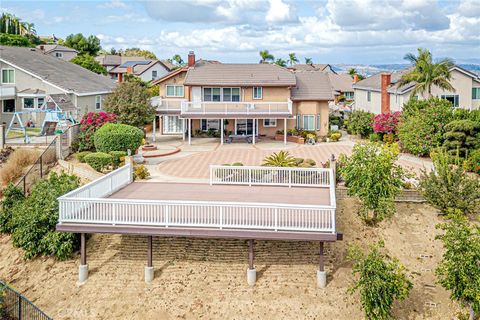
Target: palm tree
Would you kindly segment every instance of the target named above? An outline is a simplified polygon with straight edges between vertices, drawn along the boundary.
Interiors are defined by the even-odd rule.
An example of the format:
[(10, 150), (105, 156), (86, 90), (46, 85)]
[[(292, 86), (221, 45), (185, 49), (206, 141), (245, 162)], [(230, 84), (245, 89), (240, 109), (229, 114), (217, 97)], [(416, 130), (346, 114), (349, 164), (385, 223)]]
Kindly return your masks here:
[(312, 58), (308, 58), (306, 57), (304, 58), (305, 60), (305, 64), (313, 64), (313, 62)]
[(282, 67), (286, 67), (287, 65), (287, 61), (286, 61), (281, 58), (278, 59), (273, 63)]
[(288, 151), (282, 151), (284, 150), (280, 151), (281, 152), (271, 154), (271, 155), (264, 158), (262, 166), (279, 167), (291, 167), (295, 166), (296, 162), (295, 158), (293, 156), (292, 157)]
[(433, 85), (437, 86), (443, 90), (453, 92), (455, 92), (455, 90), (449, 81), (451, 78), (450, 68), (454, 65), (453, 59), (447, 58), (443, 59), (438, 62), (433, 62), (431, 53), (426, 49), (418, 48), (418, 57), (411, 53), (405, 55), (404, 59), (409, 60), (413, 65), (409, 72), (404, 74), (397, 83), (398, 88), (399, 87), (406, 85), (410, 83), (415, 83), (411, 96), (415, 96), (418, 94), (427, 94), (427, 98), (431, 98), (432, 96), (431, 90)]
[(288, 53), (289, 57), (288, 61), (290, 65), (291, 66), (299, 62), (299, 60), (297, 58), (295, 53)]
[(274, 56), (271, 54), (270, 54), (268, 50), (263, 50), (259, 52), (259, 54), (261, 57), (261, 59), (259, 63), (269, 63), (274, 61)]

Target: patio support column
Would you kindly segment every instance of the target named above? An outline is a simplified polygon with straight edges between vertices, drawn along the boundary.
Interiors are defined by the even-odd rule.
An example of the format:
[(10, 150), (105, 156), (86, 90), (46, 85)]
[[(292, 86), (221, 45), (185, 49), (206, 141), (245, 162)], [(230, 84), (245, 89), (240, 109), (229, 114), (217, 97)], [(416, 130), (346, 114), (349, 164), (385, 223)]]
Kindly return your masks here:
[(284, 118), (284, 143), (286, 146), (287, 142), (287, 118)]
[(182, 138), (184, 142), (185, 140), (185, 134), (186, 136), (185, 132), (186, 128), (185, 124), (185, 120), (183, 117), (182, 122)]
[(155, 114), (153, 122), (152, 135), (152, 139), (154, 143), (156, 140), (156, 121), (157, 117)]
[[(336, 159), (334, 154), (331, 155), (330, 163), (330, 167), (333, 171), (333, 176), (334, 180), (336, 179)], [(337, 181), (333, 181), (333, 185), (336, 185), (336, 182)]]
[(252, 286), (255, 284), (256, 280), (256, 270), (254, 267), (254, 240), (252, 239), (248, 241), (248, 264), (247, 277), (247, 281), (248, 285)]
[(222, 117), (220, 126), (221, 134), (221, 145), (223, 145), (224, 141), (224, 120)]
[(153, 253), (152, 252), (152, 246), (153, 238), (152, 236), (148, 236), (147, 241), (147, 265), (145, 268), (145, 272), (144, 274), (146, 283), (150, 283), (153, 280), (154, 276), (154, 272), (152, 258)]
[(191, 142), (191, 120), (189, 117), (188, 122), (188, 143), (190, 146)]
[(88, 277), (88, 269), (86, 251), (86, 235), (85, 233), (81, 233), (80, 238), (81, 242), (80, 249), (80, 256), (79, 277), (79, 283), (82, 283), (86, 281)]
[(255, 133), (256, 129), (255, 122), (256, 124), (256, 119), (253, 119), (252, 122), (252, 129), (253, 137), (252, 142), (254, 146), (255, 144)]
[(317, 286), (320, 288), (325, 288), (326, 286), (327, 281), (326, 280), (326, 273), (324, 269), (324, 242), (320, 242), (320, 247), (319, 254), (320, 252), (319, 259), (319, 269), (317, 272)]

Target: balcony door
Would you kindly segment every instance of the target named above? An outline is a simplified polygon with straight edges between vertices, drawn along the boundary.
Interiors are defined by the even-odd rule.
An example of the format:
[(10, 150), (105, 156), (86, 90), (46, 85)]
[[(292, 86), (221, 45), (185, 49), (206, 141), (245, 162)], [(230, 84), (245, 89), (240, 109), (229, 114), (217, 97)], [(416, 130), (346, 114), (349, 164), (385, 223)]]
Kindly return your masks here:
[(258, 135), (258, 121), (257, 119), (236, 119), (235, 128), (235, 134), (240, 135), (252, 135), (253, 133), (253, 121), (255, 120), (256, 134), (257, 137)]
[(199, 109), (201, 108), (202, 94), (202, 88), (200, 87), (192, 87), (192, 107), (195, 109)]

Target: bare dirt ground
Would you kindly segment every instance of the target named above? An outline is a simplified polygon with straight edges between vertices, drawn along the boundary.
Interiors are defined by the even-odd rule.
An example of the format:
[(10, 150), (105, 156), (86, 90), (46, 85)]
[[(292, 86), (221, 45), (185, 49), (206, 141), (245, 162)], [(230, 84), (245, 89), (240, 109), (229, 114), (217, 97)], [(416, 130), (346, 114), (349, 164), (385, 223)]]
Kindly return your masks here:
[(345, 258), (348, 245), (354, 243), (365, 246), (384, 238), (387, 252), (406, 265), (414, 286), (407, 300), (396, 304), (394, 312), (396, 319), (453, 319), (459, 307), (448, 299), (448, 293), (435, 283), (434, 268), (441, 258), (442, 246), (434, 237), (437, 232), (434, 226), (441, 221), (434, 209), (426, 205), (398, 204), (396, 215), (376, 228), (365, 227), (355, 213), (356, 202), (351, 199), (338, 201), (337, 219), (338, 229), (344, 233), (344, 241), (328, 245), (326, 258), (329, 275), (327, 289), (316, 288), (316, 274), (319, 244), (311, 242), (287, 242), (255, 241), (255, 262), (258, 280), (254, 288), (246, 285), (247, 243), (241, 240), (209, 240), (176, 238), (154, 238), (154, 255), (155, 279), (150, 285), (143, 282), (143, 269), (146, 262), (146, 237), (110, 235), (94, 235), (88, 241), (87, 250), (90, 273), (88, 281), (80, 287), (76, 284), (79, 258), (61, 262), (48, 258), (39, 258), (24, 262), (21, 250), (13, 248), (9, 236), (0, 236), (0, 276), (24, 294), (48, 314), (57, 319), (363, 319), (358, 295), (351, 296), (346, 292), (352, 282), (351, 265)]

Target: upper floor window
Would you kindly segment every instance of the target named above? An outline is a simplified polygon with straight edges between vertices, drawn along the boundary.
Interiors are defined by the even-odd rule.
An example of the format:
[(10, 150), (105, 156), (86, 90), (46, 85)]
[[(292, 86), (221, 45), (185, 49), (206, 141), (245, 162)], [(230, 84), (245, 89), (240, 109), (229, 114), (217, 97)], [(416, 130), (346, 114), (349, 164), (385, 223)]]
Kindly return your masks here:
[(472, 99), (476, 100), (480, 100), (480, 88), (472, 88)]
[(240, 101), (240, 88), (203, 88), (203, 101), (223, 101), (232, 102), (230, 101), (236, 102)]
[(183, 85), (166, 85), (166, 96), (169, 97), (184, 97), (184, 89)]
[(56, 52), (55, 55), (56, 57), (61, 58), (63, 57), (63, 53), (61, 52)]
[(371, 100), (371, 91), (367, 91), (367, 101), (370, 102)]
[(157, 78), (158, 75), (157, 70), (153, 70), (152, 73), (152, 80), (158, 79)]
[(11, 84), (15, 83), (15, 70), (13, 69), (2, 69), (2, 83), (7, 84)]
[(15, 111), (15, 99), (7, 99), (2, 101), (3, 111), (5, 113), (14, 113)]
[(95, 99), (95, 108), (96, 110), (100, 110), (102, 106), (102, 100), (100, 95), (97, 95)]
[(441, 95), (441, 99), (444, 99), (451, 102), (454, 108), (459, 106), (459, 95)]
[(263, 88), (261, 87), (253, 87), (253, 99), (262, 99), (263, 97)]

